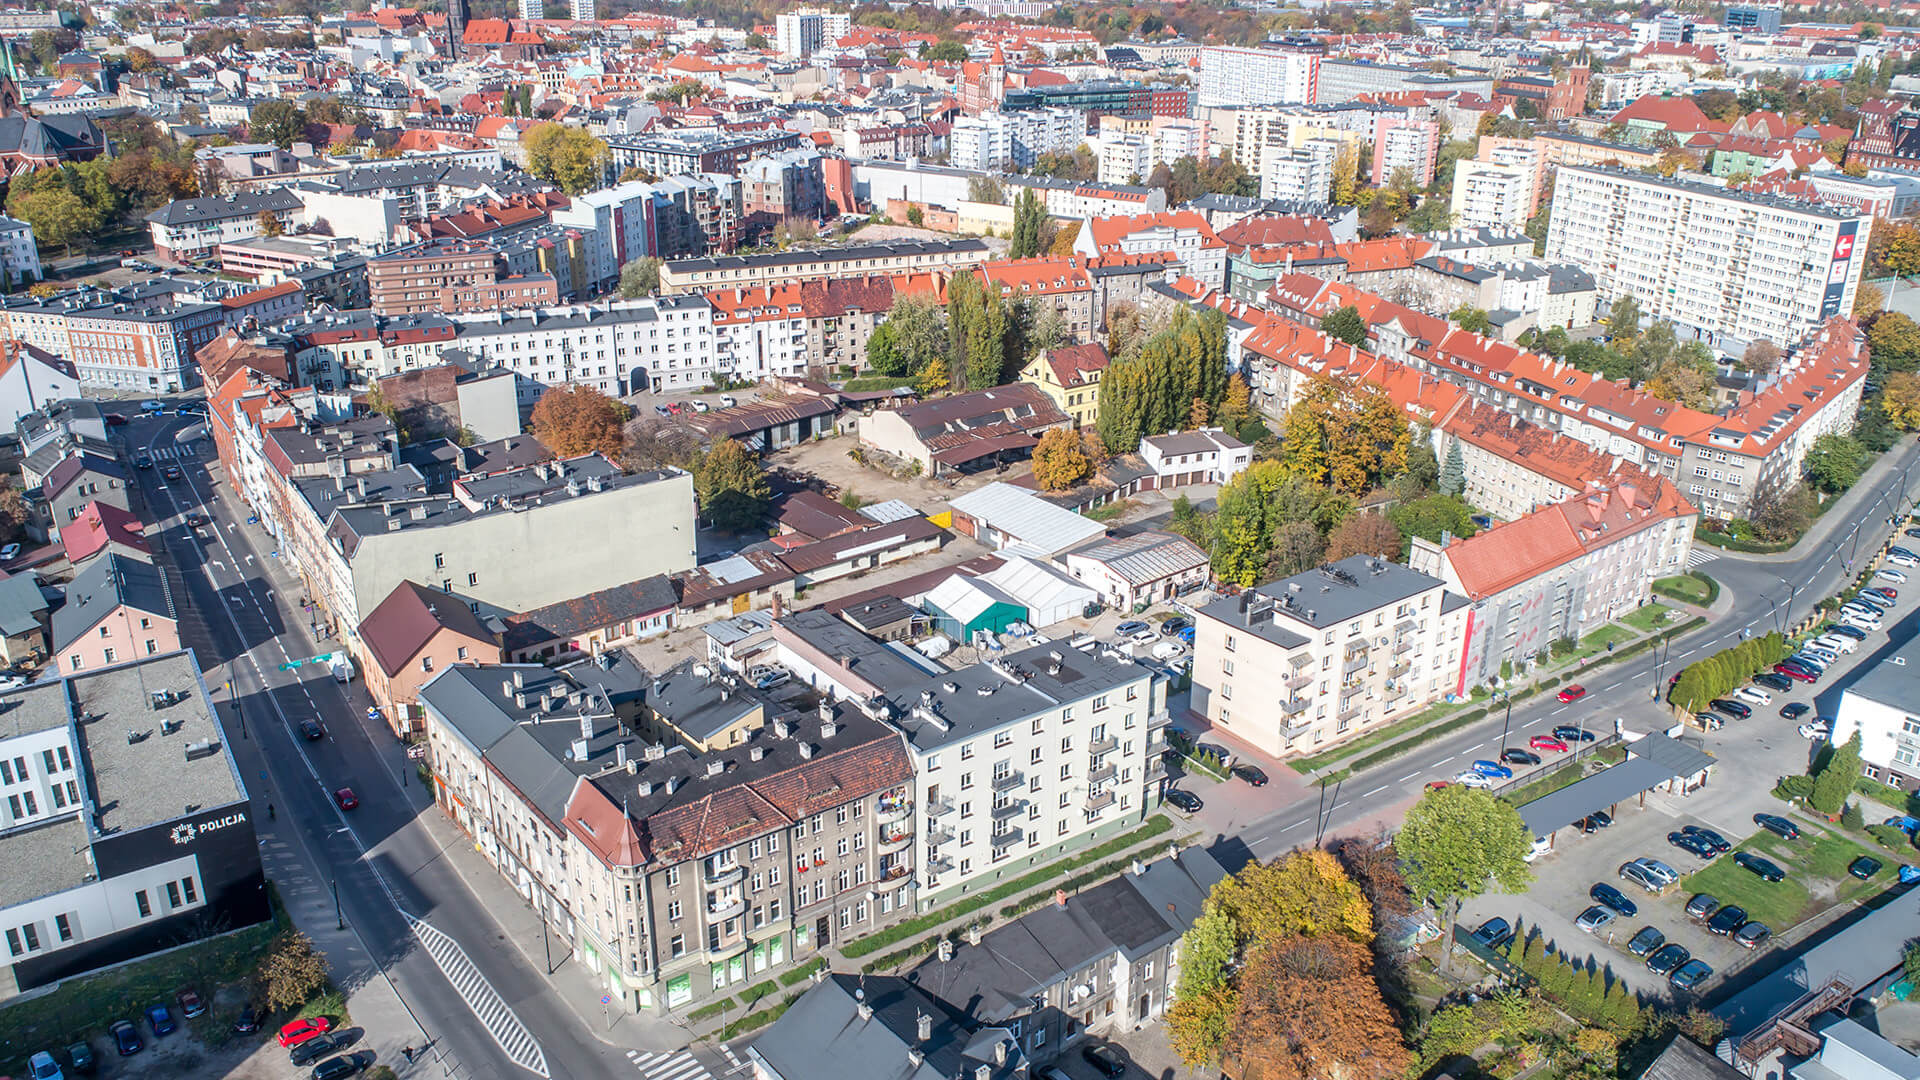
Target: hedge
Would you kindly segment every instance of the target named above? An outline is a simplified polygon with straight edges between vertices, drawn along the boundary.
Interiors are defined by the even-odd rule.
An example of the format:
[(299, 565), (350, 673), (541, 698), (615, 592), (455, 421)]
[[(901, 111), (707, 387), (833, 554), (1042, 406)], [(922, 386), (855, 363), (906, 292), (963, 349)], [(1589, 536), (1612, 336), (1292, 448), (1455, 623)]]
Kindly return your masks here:
[(1920, 810), (1920, 798), (1875, 780), (1862, 776), (1856, 780), (1855, 789), (1859, 794), (1896, 810), (1903, 814), (1913, 814)]
[(1758, 672), (1768, 668), (1789, 654), (1785, 638), (1779, 632), (1770, 632), (1761, 637), (1749, 639), (1688, 665), (1674, 684), (1669, 701), (1689, 712), (1697, 712), (1715, 698), (1723, 697)]
[(1053, 880), (1061, 874), (1144, 842), (1171, 829), (1174, 823), (1164, 815), (1154, 815), (1138, 828), (1070, 858), (1048, 865), (987, 891), (876, 932), (842, 946), (841, 954), (849, 958), (855, 958), (925, 932), (984, 907)]
[(749, 1014), (726, 1026), (720, 1037), (721, 1041), (730, 1040), (742, 1032), (753, 1030), (771, 1023), (779, 1018), (801, 994), (795, 993), (776, 1006)]
[(821, 957), (817, 957), (808, 963), (783, 974), (778, 977), (782, 986), (791, 986), (811, 976), (813, 972), (826, 967), (826, 960)]

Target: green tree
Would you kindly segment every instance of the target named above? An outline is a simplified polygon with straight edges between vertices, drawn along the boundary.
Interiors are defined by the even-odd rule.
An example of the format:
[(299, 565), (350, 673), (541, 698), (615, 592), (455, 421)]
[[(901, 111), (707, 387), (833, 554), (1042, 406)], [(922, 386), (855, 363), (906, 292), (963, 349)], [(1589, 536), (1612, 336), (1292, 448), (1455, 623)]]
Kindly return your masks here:
[(749, 33), (745, 38), (743, 43), (746, 48), (760, 50), (770, 49), (770, 43), (763, 33), (755, 31)]
[(1808, 801), (1815, 810), (1831, 815), (1840, 813), (1862, 773), (1861, 736), (1857, 729), (1846, 743), (1834, 748), (1825, 765), (1815, 777), (1814, 787)]
[(990, 175), (977, 175), (969, 178), (968, 185), (968, 201), (1005, 206), (1007, 197), (1005, 186), (998, 178)]
[(1838, 493), (1849, 489), (1859, 480), (1867, 465), (1867, 457), (1864, 447), (1849, 436), (1837, 434), (1828, 434), (1817, 437), (1804, 458), (1805, 477), (1817, 488), (1828, 493)]
[(703, 457), (695, 471), (695, 489), (701, 509), (715, 528), (727, 531), (744, 531), (757, 526), (764, 518), (771, 495), (770, 485), (759, 463), (735, 439), (723, 438), (714, 444)]
[(1496, 886), (1520, 892), (1533, 878), (1525, 857), (1531, 846), (1531, 837), (1516, 808), (1484, 792), (1461, 785), (1453, 785), (1426, 793), (1408, 813), (1402, 829), (1395, 837), (1395, 849), (1407, 862), (1405, 877), (1414, 895), (1432, 897), (1447, 907), (1447, 926), (1456, 921), (1461, 903)]
[(35, 239), (41, 244), (58, 244), (70, 255), (74, 241), (93, 233), (101, 224), (101, 216), (67, 188), (55, 187), (42, 191), (17, 194), (10, 193), (7, 202), (7, 213), (32, 225)]
[(1321, 332), (1336, 340), (1358, 347), (1366, 345), (1368, 328), (1355, 305), (1344, 305), (1325, 315), (1318, 326)]
[(1465, 484), (1465, 471), (1460, 439), (1456, 438), (1450, 440), (1448, 453), (1438, 479), (1438, 489), (1441, 494), (1457, 496), (1464, 492)]
[(1493, 329), (1488, 312), (1468, 304), (1462, 304), (1449, 314), (1449, 318), (1463, 330), (1484, 336), (1492, 333)]
[(938, 63), (961, 63), (967, 60), (968, 54), (965, 44), (956, 40), (943, 40), (934, 44), (921, 47), (919, 58)]
[(1015, 202), (1013, 230), (1009, 256), (1015, 259), (1034, 257), (1044, 253), (1047, 241), (1045, 235), (1048, 216), (1040, 197), (1033, 187), (1024, 187)]
[(652, 296), (659, 289), (662, 260), (652, 256), (646, 256), (626, 263), (621, 269), (619, 279), (619, 291), (622, 297), (630, 299)]
[(1388, 519), (1408, 538), (1419, 537), (1438, 544), (1443, 533), (1459, 538), (1470, 537), (1478, 531), (1471, 519), (1472, 509), (1458, 496), (1432, 494), (1415, 500), (1399, 502), (1387, 511)]
[(582, 129), (549, 122), (535, 126), (522, 137), (529, 172), (556, 185), (569, 195), (578, 195), (601, 185), (611, 157), (607, 143)]
[(1193, 998), (1224, 986), (1227, 981), (1227, 968), (1234, 958), (1238, 947), (1238, 938), (1233, 919), (1210, 906), (1196, 919), (1182, 938), (1180, 974), (1175, 993), (1176, 1000)]
[(1636, 300), (1631, 294), (1623, 294), (1611, 303), (1608, 313), (1608, 330), (1616, 342), (1631, 342), (1640, 332), (1641, 309)]
[(309, 121), (305, 113), (294, 102), (283, 99), (273, 99), (261, 103), (253, 108), (248, 119), (248, 136), (256, 141), (272, 143), (284, 149), (291, 147), (294, 142), (304, 139)]

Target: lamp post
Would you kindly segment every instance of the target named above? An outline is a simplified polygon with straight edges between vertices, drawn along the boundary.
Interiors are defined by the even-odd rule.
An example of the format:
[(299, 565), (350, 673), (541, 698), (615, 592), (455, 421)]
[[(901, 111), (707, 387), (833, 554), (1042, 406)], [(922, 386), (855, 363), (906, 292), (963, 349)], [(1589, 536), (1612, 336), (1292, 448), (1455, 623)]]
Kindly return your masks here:
[(344, 930), (344, 918), (341, 911), (337, 883), (337, 879), (330, 879), (329, 883), (336, 910), (336, 915), (337, 929)]

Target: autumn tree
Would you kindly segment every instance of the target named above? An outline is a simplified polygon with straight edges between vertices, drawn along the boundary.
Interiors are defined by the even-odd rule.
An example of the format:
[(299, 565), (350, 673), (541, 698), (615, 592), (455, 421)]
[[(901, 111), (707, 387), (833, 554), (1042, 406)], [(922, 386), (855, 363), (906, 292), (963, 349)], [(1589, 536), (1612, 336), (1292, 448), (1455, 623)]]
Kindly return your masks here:
[(1876, 365), (1891, 371), (1911, 371), (1920, 365), (1920, 325), (1907, 315), (1896, 310), (1877, 315), (1866, 332), (1872, 349), (1872, 359)]
[(1289, 473), (1315, 483), (1327, 482), (1334, 490), (1357, 496), (1405, 469), (1413, 435), (1404, 412), (1380, 385), (1368, 382), (1350, 386), (1324, 377), (1314, 377), (1289, 411), (1284, 427), (1281, 459)]
[(610, 150), (604, 141), (579, 128), (549, 122), (535, 126), (522, 137), (529, 172), (556, 185), (569, 195), (578, 195), (599, 186), (603, 180), (610, 160)]
[(597, 452), (617, 461), (624, 447), (623, 426), (631, 414), (626, 406), (589, 386), (562, 385), (546, 390), (533, 408), (530, 418), (532, 433), (552, 454), (564, 458)]
[(1874, 245), (1879, 251), (1881, 261), (1886, 270), (1899, 277), (1908, 277), (1920, 272), (1920, 228), (1909, 221), (1883, 228), (1876, 227), (1873, 235), (1883, 243)]
[(1395, 838), (1396, 850), (1406, 862), (1406, 880), (1415, 895), (1432, 897), (1446, 906), (1449, 926), (1456, 920), (1461, 903), (1496, 886), (1515, 892), (1526, 888), (1533, 878), (1525, 859), (1532, 839), (1516, 808), (1484, 792), (1458, 784), (1426, 792), (1410, 811)]
[(285, 150), (304, 138), (309, 121), (304, 111), (294, 102), (283, 99), (270, 99), (255, 106), (249, 115), (247, 123), (249, 138), (259, 142), (269, 142)]
[(1764, 379), (1772, 375), (1782, 357), (1782, 351), (1779, 346), (1766, 339), (1757, 339), (1748, 344), (1742, 355), (1741, 363), (1747, 370)]
[(660, 288), (660, 271), (663, 260), (653, 256), (646, 256), (627, 263), (621, 268), (618, 287), (621, 297), (632, 299), (651, 296)]
[(1241, 941), (1265, 942), (1291, 935), (1311, 937), (1336, 934), (1361, 942), (1371, 941), (1373, 929), (1370, 907), (1360, 888), (1347, 875), (1332, 854), (1322, 849), (1299, 850), (1268, 863), (1255, 862), (1217, 883), (1208, 897), (1208, 907), (1231, 918)]
[(1176, 1054), (1190, 1067), (1199, 1068), (1216, 1060), (1231, 1031), (1239, 1003), (1239, 995), (1229, 987), (1222, 986), (1198, 994), (1177, 997), (1166, 1012), (1166, 1023), (1169, 1039)]
[(724, 438), (717, 441), (706, 453), (695, 472), (695, 488), (701, 510), (715, 528), (727, 531), (743, 531), (758, 525), (764, 517), (771, 495), (771, 487), (760, 465), (736, 439)]
[(1032, 452), (1032, 466), (1034, 477), (1045, 491), (1065, 491), (1073, 488), (1091, 476), (1093, 470), (1078, 434), (1070, 428), (1061, 427), (1046, 431)]
[(1383, 833), (1372, 837), (1350, 836), (1342, 839), (1334, 845), (1334, 854), (1347, 874), (1360, 888), (1372, 907), (1376, 927), (1388, 916), (1403, 916), (1411, 913), (1414, 905), (1399, 865), (1399, 858), (1392, 844)]
[(1380, 556), (1396, 562), (1402, 554), (1404, 540), (1400, 531), (1388, 518), (1379, 512), (1371, 510), (1351, 517), (1329, 533), (1327, 540), (1326, 560), (1330, 563), (1356, 555)]
[(1192, 417), (1196, 398), (1212, 409), (1224, 399), (1228, 384), (1226, 361), (1227, 328), (1225, 314), (1211, 307), (1197, 314), (1183, 305), (1174, 309), (1170, 323), (1141, 342), (1137, 349), (1130, 345), (1111, 363), (1101, 377), (1098, 429), (1108, 448), (1117, 453), (1131, 453), (1145, 436), (1182, 428)]
[(1313, 937), (1291, 935), (1278, 937), (1253, 952), (1239, 978), (1239, 1004), (1223, 1049), (1223, 1058), (1233, 1063), (1230, 1073), (1245, 1080), (1317, 1080), (1335, 1075), (1343, 1080), (1384, 1080), (1404, 1074), (1411, 1060), (1375, 979), (1369, 945), (1338, 934)]
[(269, 209), (263, 209), (257, 217), (257, 224), (261, 235), (269, 238), (281, 236), (284, 231), (284, 227), (279, 216), (273, 211)]
[(274, 1012), (294, 1010), (307, 1003), (327, 982), (328, 966), (324, 956), (317, 952), (310, 938), (298, 931), (288, 931), (277, 939), (272, 950), (262, 961), (256, 973), (261, 998), (268, 1010)]
[(1887, 376), (1882, 392), (1882, 408), (1890, 421), (1905, 430), (1912, 431), (1920, 428), (1920, 375), (1913, 372), (1895, 372)]

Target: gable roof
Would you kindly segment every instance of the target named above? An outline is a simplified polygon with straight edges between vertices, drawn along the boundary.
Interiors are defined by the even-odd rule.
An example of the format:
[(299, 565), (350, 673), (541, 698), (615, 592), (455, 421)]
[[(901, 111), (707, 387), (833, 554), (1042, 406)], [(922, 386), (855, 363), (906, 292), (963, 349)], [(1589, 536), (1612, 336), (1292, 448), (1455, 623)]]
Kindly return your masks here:
[(144, 535), (145, 523), (137, 514), (114, 505), (95, 500), (84, 507), (78, 517), (60, 530), (60, 542), (70, 563), (79, 565), (113, 544), (122, 544), (141, 554), (150, 555), (151, 549)]
[(396, 675), (443, 630), (487, 642), (497, 640), (465, 603), (452, 595), (408, 581), (402, 581), (360, 622), (359, 631), (371, 654), (388, 678)]
[(56, 652), (76, 640), (103, 620), (124, 607), (173, 620), (177, 618), (166, 577), (159, 568), (148, 562), (110, 553), (90, 563), (67, 588), (66, 604), (53, 613), (51, 641)]

